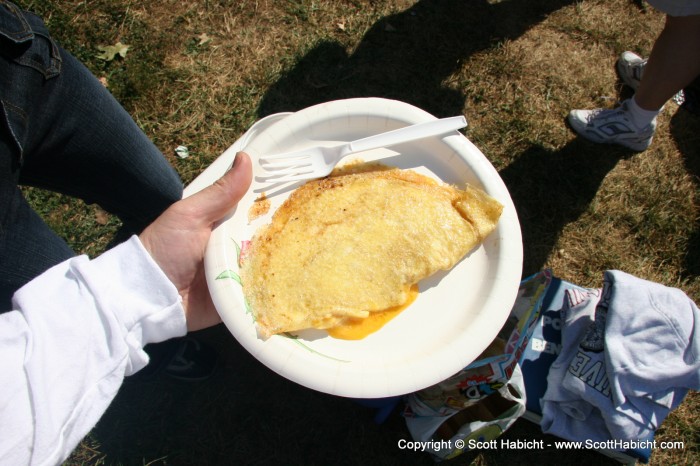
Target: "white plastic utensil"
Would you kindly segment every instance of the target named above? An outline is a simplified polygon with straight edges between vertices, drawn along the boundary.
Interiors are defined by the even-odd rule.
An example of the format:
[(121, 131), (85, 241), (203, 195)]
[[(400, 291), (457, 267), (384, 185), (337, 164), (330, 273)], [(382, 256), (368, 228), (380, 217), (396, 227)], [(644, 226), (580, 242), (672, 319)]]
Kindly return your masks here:
[(446, 134), (466, 126), (467, 122), (464, 116), (456, 116), (417, 124), (356, 140), (351, 142), (330, 147), (311, 147), (295, 151), (260, 157), (258, 161), (260, 165), (268, 174), (257, 176), (258, 181), (269, 183), (279, 183), (318, 178), (328, 175), (342, 158), (351, 154), (378, 148), (387, 147), (424, 138)]

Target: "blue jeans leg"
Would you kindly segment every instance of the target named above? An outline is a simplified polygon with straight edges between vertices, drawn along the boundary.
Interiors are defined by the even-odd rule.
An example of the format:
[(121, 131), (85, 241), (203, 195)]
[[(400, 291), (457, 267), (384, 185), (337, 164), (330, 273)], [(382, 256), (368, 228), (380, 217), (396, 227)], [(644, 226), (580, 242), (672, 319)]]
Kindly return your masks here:
[(20, 173), (19, 183), (46, 188), (83, 199), (89, 203), (96, 203), (106, 210), (116, 215), (136, 233), (150, 223), (168, 206), (182, 197), (182, 181), (163, 155), (98, 80), (70, 55), (64, 52), (61, 76), (62, 86), (41, 102), (40, 121), (36, 121), (39, 137), (33, 134)]
[(0, 310), (8, 309), (11, 296), (15, 290), (50, 267), (70, 257), (74, 254), (63, 240), (52, 232), (31, 209), (17, 186), (23, 184), (48, 189), (96, 203), (121, 219), (126, 233), (138, 233), (168, 207), (182, 197), (182, 184), (176, 172), (161, 153), (108, 91), (85, 67), (53, 41), (38, 17), (22, 11), (9, 2), (0, 2)]

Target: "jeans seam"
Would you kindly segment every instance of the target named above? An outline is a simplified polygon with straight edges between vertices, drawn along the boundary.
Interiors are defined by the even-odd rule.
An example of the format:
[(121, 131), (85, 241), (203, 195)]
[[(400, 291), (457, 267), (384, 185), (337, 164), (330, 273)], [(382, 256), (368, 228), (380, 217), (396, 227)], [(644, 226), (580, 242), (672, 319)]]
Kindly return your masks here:
[(3, 6), (5, 7), (18, 18), (24, 29), (18, 32), (22, 33), (21, 37), (15, 33), (11, 36), (3, 32), (3, 35), (11, 40), (16, 41), (21, 43), (33, 38), (34, 34), (29, 23), (22, 13), (22, 12), (17, 6), (10, 2), (3, 1)]
[(62, 59), (60, 49), (48, 32), (44, 32), (43, 22), (38, 28), (38, 30), (34, 30), (31, 23), (24, 15), (23, 11), (18, 7), (12, 3), (3, 1), (2, 4), (14, 14), (24, 29), (10, 34), (9, 32), (0, 30), (1, 35), (16, 43), (22, 43), (40, 37), (48, 41), (50, 48), (48, 64), (36, 61), (30, 57), (22, 56), (14, 61), (21, 65), (30, 67), (42, 73), (45, 79), (49, 79), (60, 74)]
[(5, 125), (10, 133), (11, 137), (19, 151), (19, 163), (21, 166), (23, 159), (24, 149), (20, 140), (15, 132), (11, 123), (10, 115), (8, 113), (8, 109), (12, 110), (18, 114), (26, 124), (27, 118), (27, 114), (22, 108), (15, 105), (5, 100), (0, 101), (1, 105), (3, 114), (5, 121)]

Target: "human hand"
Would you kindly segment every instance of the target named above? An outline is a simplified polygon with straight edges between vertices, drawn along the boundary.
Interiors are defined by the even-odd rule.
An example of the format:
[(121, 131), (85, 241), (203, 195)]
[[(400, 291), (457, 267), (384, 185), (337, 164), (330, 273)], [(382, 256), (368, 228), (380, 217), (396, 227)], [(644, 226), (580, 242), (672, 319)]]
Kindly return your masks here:
[(183, 300), (188, 331), (199, 330), (216, 324), (221, 321), (215, 309), (208, 290), (203, 264), (204, 253), (214, 224), (228, 213), (240, 200), (249, 188), (252, 178), (252, 169), (249, 155), (239, 151), (236, 155), (232, 168), (212, 185), (172, 205), (139, 235), (141, 242), (178, 290)]

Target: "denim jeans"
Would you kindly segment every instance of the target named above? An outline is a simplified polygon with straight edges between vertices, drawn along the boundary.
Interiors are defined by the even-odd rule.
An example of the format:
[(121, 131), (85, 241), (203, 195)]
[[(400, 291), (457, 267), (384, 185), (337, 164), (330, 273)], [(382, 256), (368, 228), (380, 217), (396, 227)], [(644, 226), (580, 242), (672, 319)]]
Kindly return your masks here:
[(40, 19), (32, 14), (20, 11), (13, 3), (0, 0), (0, 312), (10, 308), (12, 294), (25, 283), (54, 265), (75, 255), (64, 240), (55, 234), (31, 208), (21, 193), (19, 185), (36, 186), (80, 198), (89, 203), (95, 203), (119, 217), (128, 232), (138, 233), (172, 203), (182, 197), (182, 182), (165, 158), (102, 84), (78, 61), (54, 42)]

